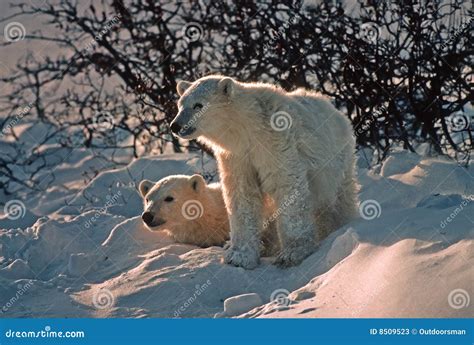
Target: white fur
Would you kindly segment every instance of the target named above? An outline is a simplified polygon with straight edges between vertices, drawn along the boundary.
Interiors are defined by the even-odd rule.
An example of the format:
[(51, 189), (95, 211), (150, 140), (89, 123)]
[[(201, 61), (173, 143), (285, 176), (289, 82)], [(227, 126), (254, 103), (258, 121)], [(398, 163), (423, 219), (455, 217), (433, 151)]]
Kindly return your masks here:
[[(196, 138), (214, 150), (218, 163), (226, 206), (230, 217), (231, 245), (225, 256), (226, 262), (247, 268), (255, 268), (259, 261), (259, 234), (263, 223), (262, 210), (265, 196), (271, 198), (278, 215), (276, 222), (282, 249), (276, 264), (287, 266), (298, 264), (314, 250), (315, 242), (347, 222), (356, 214), (356, 185), (354, 179), (354, 139), (350, 122), (325, 98), (315, 93), (300, 89), (290, 93), (269, 84), (243, 83), (221, 76), (208, 76), (191, 83), (177, 85), (180, 96), (178, 114), (173, 122), (181, 126), (192, 124), (181, 137), (189, 139)], [(291, 128), (277, 132), (271, 125), (272, 115), (283, 111), (291, 116)], [(207, 106), (205, 113), (198, 113), (199, 104)], [(285, 202), (292, 197), (293, 203)]]
[[(197, 245), (202, 247), (221, 246), (229, 239), (229, 224), (220, 186), (216, 184), (206, 184), (203, 178), (199, 175), (188, 176), (182, 175), (171, 175), (155, 183), (147, 180), (142, 181), (139, 188), (144, 200), (144, 212), (151, 212), (158, 226), (147, 226), (151, 231), (166, 230), (177, 242)], [(195, 211), (200, 212), (200, 216), (195, 218), (187, 216), (183, 206), (187, 202)], [(168, 202), (164, 200), (171, 196), (174, 201)]]

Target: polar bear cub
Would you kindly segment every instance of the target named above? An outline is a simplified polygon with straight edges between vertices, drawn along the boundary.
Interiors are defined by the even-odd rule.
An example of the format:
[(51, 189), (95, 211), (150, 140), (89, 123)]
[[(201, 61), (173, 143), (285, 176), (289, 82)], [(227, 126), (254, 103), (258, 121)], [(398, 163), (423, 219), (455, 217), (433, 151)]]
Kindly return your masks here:
[[(144, 211), (141, 218), (151, 231), (166, 230), (177, 242), (191, 244), (206, 247), (215, 245), (222, 246), (229, 238), (230, 229), (227, 212), (223, 198), (221, 185), (217, 183), (206, 184), (202, 176), (196, 174), (192, 176), (178, 175), (171, 175), (155, 183), (144, 179), (139, 186), (139, 190), (144, 200)], [(272, 219), (272, 206), (267, 202), (265, 206), (265, 226), (261, 234), (260, 243), (261, 249), (264, 256), (273, 256), (278, 252), (279, 248), (278, 238), (274, 235), (274, 223)]]
[(179, 82), (177, 86), (179, 111), (171, 125), (171, 130), (180, 137), (186, 139), (195, 139), (212, 148), (217, 158), (226, 207), (230, 217), (231, 243), (224, 257), (227, 263), (252, 269), (259, 264), (259, 233), (263, 225), (262, 209), (264, 196), (270, 196), (277, 209), (276, 226), (282, 249), (276, 260), (277, 264), (284, 267), (298, 264), (314, 251), (316, 242), (354, 217), (356, 213), (356, 185), (354, 177), (354, 160), (355, 142), (350, 121), (332, 105), (329, 100), (313, 92), (300, 89), (293, 92), (287, 92), (271, 84), (240, 82), (228, 77), (212, 75), (201, 78), (194, 82)]
[(196, 174), (192, 176), (174, 175), (164, 178), (155, 183), (144, 179), (139, 185), (139, 189), (144, 201), (144, 211), (141, 218), (151, 231), (166, 230), (177, 242), (197, 245), (202, 247), (221, 246), (229, 239), (229, 227), (228, 218), (219, 184), (207, 184), (201, 175)]

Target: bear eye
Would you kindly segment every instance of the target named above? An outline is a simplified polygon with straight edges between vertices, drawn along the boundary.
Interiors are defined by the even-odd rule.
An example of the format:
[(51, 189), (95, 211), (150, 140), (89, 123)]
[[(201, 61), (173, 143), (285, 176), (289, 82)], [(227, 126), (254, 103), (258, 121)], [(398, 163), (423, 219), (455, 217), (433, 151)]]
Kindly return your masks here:
[(175, 199), (171, 196), (169, 196), (165, 198), (164, 201), (166, 202), (170, 202), (174, 200)]
[(200, 103), (196, 103), (193, 107), (194, 110), (198, 110), (202, 109), (203, 105)]

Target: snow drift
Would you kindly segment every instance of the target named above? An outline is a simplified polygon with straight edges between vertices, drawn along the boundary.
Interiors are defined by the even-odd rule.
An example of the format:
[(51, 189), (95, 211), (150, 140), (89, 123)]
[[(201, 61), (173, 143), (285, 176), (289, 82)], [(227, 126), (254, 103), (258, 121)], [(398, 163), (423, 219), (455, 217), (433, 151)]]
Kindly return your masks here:
[(199, 158), (188, 155), (169, 155), (136, 159), (125, 168), (104, 170), (83, 188), (78, 188), (81, 178), (70, 164), (59, 165), (56, 172), (60, 183), (75, 186), (70, 194), (55, 189), (27, 202), (21, 219), (13, 220), (5, 214), (0, 220), (0, 308), (3, 317), (441, 317), (474, 317), (474, 311), (470, 299), (474, 291), (474, 168), (465, 169), (448, 160), (435, 158), (423, 158), (415, 153), (395, 152), (381, 165), (369, 169), (363, 159), (359, 159), (358, 177), (361, 184), (361, 217), (332, 234), (320, 244), (319, 249), (299, 266), (283, 270), (271, 265), (272, 258), (264, 258), (257, 269), (250, 271), (222, 264), (223, 249), (219, 247), (203, 248), (174, 243), (165, 233), (148, 231), (143, 225), (139, 216), (142, 210), (141, 199), (135, 187), (143, 178), (157, 180), (170, 174), (192, 174), (201, 170), (202, 164)]

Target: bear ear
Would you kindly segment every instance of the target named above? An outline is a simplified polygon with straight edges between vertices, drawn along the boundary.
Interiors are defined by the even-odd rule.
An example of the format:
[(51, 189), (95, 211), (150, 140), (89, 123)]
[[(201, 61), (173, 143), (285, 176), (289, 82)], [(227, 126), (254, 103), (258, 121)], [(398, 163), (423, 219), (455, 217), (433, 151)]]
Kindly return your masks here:
[(179, 81), (177, 85), (177, 91), (179, 95), (180, 96), (184, 94), (184, 93), (192, 84), (191, 82), (183, 81)]
[(194, 189), (192, 190), (199, 191), (202, 187), (204, 184), (205, 186), (205, 181), (203, 177), (202, 176), (198, 174), (195, 174), (191, 176), (190, 180), (191, 186)]
[(226, 77), (219, 81), (218, 86), (220, 91), (225, 95), (229, 97), (230, 97), (233, 95), (235, 84), (234, 86), (234, 81), (232, 78)]
[(146, 180), (144, 180), (140, 182), (139, 186), (139, 190), (142, 197), (145, 197), (154, 184), (152, 181)]

